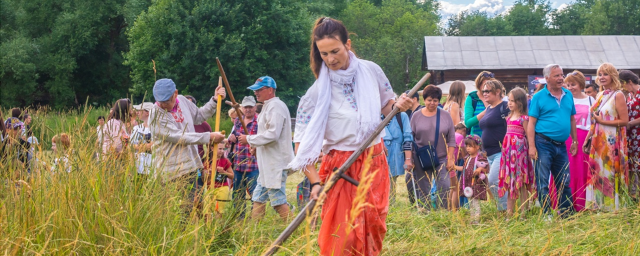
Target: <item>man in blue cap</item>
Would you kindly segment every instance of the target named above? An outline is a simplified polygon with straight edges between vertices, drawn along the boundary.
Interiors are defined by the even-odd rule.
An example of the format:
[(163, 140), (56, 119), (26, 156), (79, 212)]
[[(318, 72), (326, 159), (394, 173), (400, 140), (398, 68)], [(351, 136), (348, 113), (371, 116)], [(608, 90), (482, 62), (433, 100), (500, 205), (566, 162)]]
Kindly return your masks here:
[(183, 96), (178, 94), (175, 83), (170, 79), (157, 80), (152, 91), (156, 101), (149, 114), (149, 128), (152, 134), (153, 150), (152, 166), (155, 167), (155, 175), (159, 175), (165, 182), (182, 178), (189, 183), (189, 197), (194, 197), (198, 189), (204, 184), (201, 173), (203, 165), (199, 155), (197, 145), (202, 144), (221, 143), (225, 136), (218, 132), (204, 133), (196, 133), (194, 126), (200, 124), (208, 119), (215, 113), (217, 96), (221, 95), (223, 99), (227, 96), (225, 90), (222, 86), (217, 87), (214, 95), (204, 106), (200, 108)]
[(262, 112), (258, 116), (258, 133), (255, 135), (241, 135), (237, 138), (240, 144), (249, 144), (251, 148), (256, 150), (256, 155), (258, 166), (260, 171), (256, 188), (253, 192), (252, 199), (253, 203), (252, 218), (257, 219), (262, 218), (265, 214), (265, 205), (268, 200), (282, 219), (286, 219), (289, 215), (290, 211), (287, 201), (285, 192), (286, 188), (286, 181), (288, 173), (285, 169), (288, 163), (292, 161), (294, 157), (292, 144), (291, 119), (289, 111), (285, 103), (275, 96), (276, 84), (272, 77), (264, 76), (256, 80), (255, 84), (247, 88), (253, 90), (257, 100), (264, 103)]

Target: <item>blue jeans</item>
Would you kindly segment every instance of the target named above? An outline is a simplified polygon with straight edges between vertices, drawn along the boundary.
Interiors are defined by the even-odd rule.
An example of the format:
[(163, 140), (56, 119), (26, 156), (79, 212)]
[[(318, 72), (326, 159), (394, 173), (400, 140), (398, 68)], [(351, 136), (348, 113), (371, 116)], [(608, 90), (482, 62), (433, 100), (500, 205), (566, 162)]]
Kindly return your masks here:
[(558, 208), (561, 215), (572, 210), (572, 193), (569, 185), (570, 181), (570, 174), (568, 156), (565, 143), (557, 146), (537, 135), (535, 135), (535, 143), (538, 154), (538, 158), (535, 162), (536, 187), (538, 195), (538, 199), (542, 205), (545, 214), (549, 212), (551, 201), (549, 195), (549, 185), (550, 175), (553, 175), (555, 185), (559, 195), (559, 201)]
[(239, 172), (234, 170), (233, 191), (233, 205), (235, 210), (239, 217), (244, 218), (246, 210), (246, 205), (245, 196), (247, 191), (251, 197), (257, 185), (257, 179), (259, 175), (259, 171), (245, 172)]
[(502, 153), (500, 152), (487, 157), (490, 167), (490, 172), (489, 170), (488, 180), (491, 194), (497, 203), (497, 209), (500, 211), (504, 211), (507, 209), (508, 193), (506, 193), (502, 197), (498, 197), (499, 184), (499, 180), (500, 164)]

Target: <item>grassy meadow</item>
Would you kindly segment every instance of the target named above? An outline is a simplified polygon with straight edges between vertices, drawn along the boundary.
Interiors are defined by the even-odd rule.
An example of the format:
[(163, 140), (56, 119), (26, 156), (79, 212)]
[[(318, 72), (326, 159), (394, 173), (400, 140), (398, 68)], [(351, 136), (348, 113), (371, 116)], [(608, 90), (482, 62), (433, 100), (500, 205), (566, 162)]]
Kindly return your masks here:
[[(132, 159), (96, 161), (95, 129), (97, 116), (106, 114), (107, 110), (86, 108), (75, 111), (55, 112), (44, 109), (32, 112), (34, 135), (42, 142), (36, 150), (37, 161), (30, 176), (4, 161), (0, 166), (0, 254), (11, 255), (260, 255), (288, 224), (277, 217), (275, 211), (269, 209), (261, 222), (236, 220), (227, 215), (217, 216), (210, 221), (186, 214), (181, 207), (185, 199), (177, 183), (164, 184), (158, 181), (138, 178)], [(388, 230), (384, 244), (383, 255), (640, 255), (640, 208), (634, 204), (616, 212), (581, 213), (567, 219), (555, 219), (547, 223), (540, 213), (540, 207), (527, 212), (526, 220), (513, 219), (507, 222), (491, 202), (483, 202), (481, 225), (471, 225), (467, 210), (462, 210), (454, 213), (440, 210), (426, 214), (418, 212), (409, 205), (404, 180), (400, 177), (397, 203), (390, 208), (387, 220)], [(311, 230), (307, 226), (298, 229), (279, 251), (277, 255), (318, 255), (317, 230)], [(64, 132), (70, 134), (72, 139), (72, 173), (49, 171), (55, 156), (49, 149), (52, 136)], [(291, 204), (295, 204), (296, 186), (302, 179), (302, 174), (296, 173), (288, 177), (287, 190)], [(231, 124), (227, 117), (221, 128), (230, 132)], [(17, 181), (8, 181), (9, 174), (17, 174)]]

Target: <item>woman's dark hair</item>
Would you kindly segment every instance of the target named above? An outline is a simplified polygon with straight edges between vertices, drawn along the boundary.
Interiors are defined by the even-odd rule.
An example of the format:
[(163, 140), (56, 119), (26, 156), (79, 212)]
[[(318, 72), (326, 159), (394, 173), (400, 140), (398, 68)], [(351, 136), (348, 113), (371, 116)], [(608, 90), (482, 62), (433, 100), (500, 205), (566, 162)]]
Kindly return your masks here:
[(336, 39), (340, 41), (345, 45), (350, 37), (346, 28), (341, 21), (332, 18), (326, 17), (321, 17), (315, 21), (314, 26), (311, 37), (310, 63), (310, 67), (314, 74), (316, 78), (318, 77), (323, 63), (320, 52), (317, 46), (316, 41), (323, 39), (328, 37)]
[(439, 87), (432, 85), (428, 85), (423, 91), (423, 99), (425, 100), (429, 97), (436, 99), (439, 101), (441, 100), (442, 96), (442, 91)]
[(97, 120), (102, 120), (100, 119), (104, 120), (105, 119), (104, 116), (98, 116)]
[(635, 84), (639, 84), (640, 83), (640, 79), (638, 75), (629, 70), (621, 70), (619, 73), (619, 78), (621, 81), (629, 83), (630, 82)]
[(129, 120), (131, 109), (131, 104), (129, 99), (121, 99), (117, 101), (116, 101), (111, 110), (112, 110), (109, 116), (108, 120), (114, 119), (121, 120), (119, 121), (125, 122)]
[(15, 108), (11, 109), (11, 117), (13, 117), (17, 118), (22, 119), (22, 111), (18, 108)]

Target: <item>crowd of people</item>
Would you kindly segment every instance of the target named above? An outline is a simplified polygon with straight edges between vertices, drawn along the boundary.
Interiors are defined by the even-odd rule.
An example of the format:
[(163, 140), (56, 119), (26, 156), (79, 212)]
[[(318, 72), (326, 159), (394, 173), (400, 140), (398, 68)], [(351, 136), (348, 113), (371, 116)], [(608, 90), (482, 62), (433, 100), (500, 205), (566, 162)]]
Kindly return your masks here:
[[(323, 255), (361, 254), (378, 255), (387, 229), (385, 220), (390, 206), (396, 203), (398, 178), (404, 174), (410, 205), (425, 214), (436, 209), (455, 210), (469, 208), (472, 224), (481, 222), (481, 202), (489, 199), (507, 218), (522, 217), (534, 205), (538, 203), (549, 220), (555, 216), (566, 217), (578, 211), (618, 209), (638, 200), (640, 177), (640, 88), (638, 75), (628, 70), (618, 70), (608, 62), (597, 67), (596, 84), (587, 84), (584, 74), (578, 70), (566, 73), (560, 65), (551, 64), (542, 69), (546, 82), (532, 95), (522, 88), (507, 90), (491, 71), (481, 71), (475, 80), (476, 90), (466, 95), (464, 83), (453, 82), (444, 103), (442, 89), (433, 85), (426, 86), (420, 94), (396, 96), (382, 69), (375, 63), (358, 58), (352, 50), (348, 31), (340, 21), (326, 17), (316, 20), (312, 33), (311, 67), (316, 80), (299, 102), (293, 131), (288, 107), (276, 95), (276, 81), (268, 76), (259, 77), (248, 89), (256, 96), (245, 96), (238, 111), (231, 109), (228, 113), (234, 124), (229, 136), (213, 130), (206, 120), (215, 114), (218, 96), (225, 99), (227, 91), (220, 86), (201, 108), (194, 97), (180, 95), (173, 80), (164, 78), (156, 81), (153, 88), (154, 101), (135, 105), (127, 98), (114, 103), (107, 117), (99, 116), (97, 130), (97, 162), (134, 156), (138, 177), (146, 180), (152, 177), (164, 183), (181, 182), (189, 202), (197, 204), (202, 200), (204, 187), (214, 191), (214, 211), (220, 213), (232, 208), (235, 218), (246, 218), (248, 196), (252, 202), (250, 218), (259, 219), (265, 214), (267, 201), (282, 219), (288, 219), (294, 206), (287, 201), (286, 184), (288, 175), (299, 170), (307, 177), (298, 187), (298, 197), (305, 200), (318, 198), (321, 188), (335, 169), (340, 167), (368, 137), (376, 136), (369, 148), (344, 173), (358, 182), (362, 180), (363, 166), (368, 166), (369, 184), (363, 210), (356, 216), (350, 216), (358, 188), (345, 180), (339, 180), (327, 194), (322, 210), (318, 244)], [(27, 170), (38, 141), (29, 128), (31, 117), (16, 108), (2, 124), (1, 156), (11, 163), (24, 165)], [(65, 133), (53, 136), (52, 147), (55, 157), (51, 170), (72, 172), (71, 137)], [(373, 134), (375, 127), (397, 107), (397, 113), (381, 134)]]

